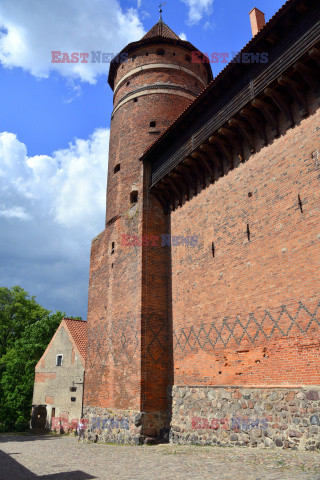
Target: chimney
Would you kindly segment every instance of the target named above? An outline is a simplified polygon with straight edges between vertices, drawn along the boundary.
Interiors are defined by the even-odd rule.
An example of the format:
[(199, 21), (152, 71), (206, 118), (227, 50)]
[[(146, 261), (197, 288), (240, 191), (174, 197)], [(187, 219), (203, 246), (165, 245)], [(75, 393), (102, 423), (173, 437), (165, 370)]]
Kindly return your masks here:
[(250, 17), (252, 32), (253, 38), (265, 25), (265, 14), (257, 8), (255, 6), (249, 13)]

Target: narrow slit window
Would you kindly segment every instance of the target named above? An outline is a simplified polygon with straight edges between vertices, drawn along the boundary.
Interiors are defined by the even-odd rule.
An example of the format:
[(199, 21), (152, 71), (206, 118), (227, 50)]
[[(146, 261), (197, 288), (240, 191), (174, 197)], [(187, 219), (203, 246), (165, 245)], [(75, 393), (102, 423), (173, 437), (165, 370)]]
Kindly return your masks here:
[(115, 174), (120, 171), (121, 166), (119, 165), (121, 164), (117, 164), (114, 168), (114, 174)]
[(63, 356), (62, 354), (58, 354), (56, 357), (56, 366), (62, 366)]
[(301, 213), (303, 213), (303, 206), (300, 195), (298, 195), (298, 202)]
[(112, 242), (111, 251), (111, 255), (113, 255), (115, 250), (115, 242)]
[(130, 194), (130, 203), (133, 204), (137, 203), (138, 201), (138, 191), (132, 191)]
[(215, 256), (215, 246), (213, 241), (212, 243), (212, 253), (213, 259)]
[(248, 223), (247, 226), (247, 238), (250, 243), (251, 232), (250, 231), (250, 227)]

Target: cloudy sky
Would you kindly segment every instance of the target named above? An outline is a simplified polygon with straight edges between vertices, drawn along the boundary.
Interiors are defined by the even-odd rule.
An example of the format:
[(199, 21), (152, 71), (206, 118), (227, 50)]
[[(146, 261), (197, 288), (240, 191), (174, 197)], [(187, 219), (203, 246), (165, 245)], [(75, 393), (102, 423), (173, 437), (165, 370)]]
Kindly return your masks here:
[[(91, 241), (104, 227), (105, 203), (110, 117), (112, 109), (112, 93), (107, 83), (108, 63), (51, 63), (51, 51), (72, 52), (85, 52), (98, 51), (115, 54), (128, 43), (139, 39), (158, 19), (158, 1), (138, 0), (1, 0), (0, 7), (0, 280), (0, 286), (20, 285), (48, 309), (65, 311), (69, 315), (86, 317), (90, 245)], [(163, 13), (164, 21), (182, 38), (187, 39), (205, 53), (228, 52), (230, 56), (241, 49), (251, 37), (248, 12), (255, 6), (265, 12), (267, 21), (282, 6), (283, 0), (168, 0)], [(214, 76), (223, 68), (224, 64), (214, 64), (213, 70)]]

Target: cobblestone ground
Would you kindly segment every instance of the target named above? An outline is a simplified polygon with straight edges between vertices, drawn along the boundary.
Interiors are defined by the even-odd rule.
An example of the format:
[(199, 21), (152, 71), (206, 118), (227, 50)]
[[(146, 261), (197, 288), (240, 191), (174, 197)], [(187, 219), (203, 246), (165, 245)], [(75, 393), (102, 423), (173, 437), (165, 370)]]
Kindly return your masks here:
[(165, 445), (151, 446), (126, 446), (95, 444), (78, 444), (75, 437), (46, 435), (47, 436), (24, 436), (0, 435), (0, 480), (83, 480), (87, 479), (156, 480), (168, 479), (173, 480), (191, 479), (214, 480), (320, 480), (320, 452), (306, 452), (233, 447), (229, 448)]

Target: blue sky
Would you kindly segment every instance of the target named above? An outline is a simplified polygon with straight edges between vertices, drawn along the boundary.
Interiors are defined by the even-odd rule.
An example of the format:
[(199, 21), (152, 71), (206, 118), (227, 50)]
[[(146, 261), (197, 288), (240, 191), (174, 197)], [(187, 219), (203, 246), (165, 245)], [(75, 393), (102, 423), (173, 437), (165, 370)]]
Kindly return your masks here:
[[(71, 315), (81, 315), (86, 319), (90, 242), (104, 227), (109, 130), (112, 107), (112, 93), (107, 83), (108, 64), (51, 64), (51, 50), (57, 50), (69, 53), (99, 51), (115, 54), (129, 42), (137, 40), (158, 21), (158, 2), (143, 0), (134, 1), (100, 0), (44, 0), (40, 2), (36, 0), (2, 0), (0, 9), (0, 286), (20, 285), (36, 297), (40, 303), (51, 310), (60, 309)], [(177, 34), (188, 40), (205, 53), (238, 51), (252, 38), (248, 12), (255, 6), (265, 12), (267, 21), (283, 5), (283, 0), (168, 0), (163, 9), (163, 19)], [(223, 68), (223, 64), (212, 64), (214, 76)]]

